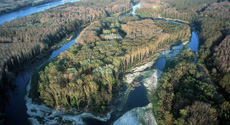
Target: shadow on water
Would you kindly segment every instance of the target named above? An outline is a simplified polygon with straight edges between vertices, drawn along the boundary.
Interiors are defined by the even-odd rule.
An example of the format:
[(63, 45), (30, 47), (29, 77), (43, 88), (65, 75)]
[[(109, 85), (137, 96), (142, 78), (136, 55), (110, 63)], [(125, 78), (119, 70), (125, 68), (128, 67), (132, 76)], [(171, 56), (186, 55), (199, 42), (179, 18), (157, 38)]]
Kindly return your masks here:
[(9, 104), (5, 106), (6, 116), (6, 124), (13, 125), (28, 125), (28, 117), (26, 105), (24, 98), (25, 94), (26, 86), (34, 71), (46, 62), (54, 58), (74, 44), (77, 37), (76, 38), (65, 44), (60, 48), (52, 52), (51, 55), (47, 55), (46, 57), (39, 59), (38, 59), (29, 65), (22, 71), (17, 75), (16, 80), (12, 83), (18, 86), (18, 88), (17, 89), (13, 91), (9, 91), (9, 96), (10, 96), (9, 100)]
[[(107, 121), (106, 122), (100, 121), (96, 119), (90, 118), (86, 118), (82, 120), (87, 124), (85, 125), (106, 125), (111, 124), (116, 121), (119, 117), (128, 111), (132, 109), (137, 107), (141, 107), (145, 106), (149, 104), (149, 101), (147, 97), (147, 91), (142, 82), (140, 81), (142, 81), (144, 77), (142, 76), (141, 76), (137, 78), (138, 79), (133, 82), (138, 84), (140, 85), (134, 86), (134, 90), (132, 90), (129, 94), (128, 98), (122, 110), (123, 111), (118, 111), (117, 109), (111, 114), (111, 118)], [(117, 107), (119, 106), (118, 104)]]
[(146, 106), (149, 102), (148, 98), (147, 97), (147, 93), (146, 89), (141, 81), (142, 81), (144, 77), (142, 76), (141, 76), (134, 82), (139, 82), (140, 84), (140, 86), (134, 87), (134, 90), (130, 92), (129, 96), (123, 110), (125, 111), (125, 112), (130, 110), (136, 107), (141, 107)]

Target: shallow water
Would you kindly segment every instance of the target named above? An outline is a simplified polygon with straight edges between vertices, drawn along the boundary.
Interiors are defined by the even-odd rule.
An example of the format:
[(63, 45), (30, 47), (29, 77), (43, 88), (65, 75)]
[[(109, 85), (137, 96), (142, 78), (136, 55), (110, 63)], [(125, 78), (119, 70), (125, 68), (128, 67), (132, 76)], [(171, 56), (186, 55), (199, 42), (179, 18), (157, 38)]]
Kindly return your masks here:
[(133, 15), (131, 16), (135, 16), (135, 11), (138, 9), (140, 9), (140, 3), (137, 4), (133, 6), (131, 11), (129, 12)]

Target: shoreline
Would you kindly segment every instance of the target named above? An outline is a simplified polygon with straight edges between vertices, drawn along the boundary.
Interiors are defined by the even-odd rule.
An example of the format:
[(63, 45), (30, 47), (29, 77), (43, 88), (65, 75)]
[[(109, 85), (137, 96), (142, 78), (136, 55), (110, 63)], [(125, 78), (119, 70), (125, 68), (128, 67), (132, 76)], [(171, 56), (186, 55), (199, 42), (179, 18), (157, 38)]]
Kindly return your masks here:
[(58, 118), (61, 117), (62, 117), (62, 121), (73, 120), (74, 120), (73, 123), (84, 124), (83, 119), (84, 118), (88, 118), (88, 117), (96, 119), (100, 121), (106, 121), (110, 119), (110, 115), (112, 112), (113, 111), (108, 112), (105, 117), (100, 117), (96, 116), (91, 113), (86, 113), (74, 114), (74, 112), (71, 116), (70, 113), (64, 111), (63, 109), (59, 110), (58, 110), (48, 107), (44, 104), (41, 105), (33, 103), (32, 100), (33, 99), (29, 97), (29, 92), (31, 88), (31, 78), (28, 84), (27, 84), (25, 97), (24, 98), (26, 102), (27, 112), (27, 113), (29, 116), (29, 121), (35, 124), (41, 124), (39, 120), (35, 118), (39, 117), (44, 119), (43, 120), (42, 123), (51, 124), (60, 124)]
[(185, 23), (186, 24), (190, 24), (190, 22), (185, 20), (175, 19), (171, 18), (159, 17), (158, 18), (158, 19), (162, 19), (172, 21)]
[[(28, 66), (37, 61), (38, 60), (43, 59), (51, 55), (53, 51), (57, 50), (58, 49), (63, 45), (75, 39), (72, 39), (76, 37), (74, 36), (78, 37), (77, 36), (80, 32), (81, 30), (78, 31), (73, 33), (72, 33), (67, 36), (61, 40), (60, 41), (60, 42), (55, 45), (51, 46), (48, 50), (41, 53), (36, 56), (32, 57), (29, 59), (27, 60), (30, 60), (26, 62), (19, 66), (18, 67), (18, 68), (12, 70), (8, 70), (11, 72), (16, 74), (16, 75), (21, 71), (22, 71), (28, 67), (26, 66)], [(68, 39), (69, 36), (72, 36), (71, 39)]]
[[(31, 85), (31, 78), (28, 84), (27, 84), (25, 97), (27, 109), (27, 114), (30, 115), (29, 120), (35, 123), (40, 123), (38, 122), (40, 121), (35, 118), (38, 117), (42, 118), (43, 122), (50, 124), (51, 119), (52, 121), (58, 123), (60, 120), (56, 117), (60, 116), (64, 118), (61, 119), (62, 122), (67, 120), (71, 118), (73, 122), (79, 122), (80, 124), (84, 124), (83, 119), (87, 117), (96, 119), (100, 121), (106, 121), (110, 119), (110, 116), (113, 111), (106, 113), (105, 117), (99, 117), (90, 113), (79, 113), (81, 114), (73, 113), (72, 115), (68, 115), (70, 114), (69, 112), (65, 112), (63, 109), (59, 110), (51, 108), (48, 107), (43, 104), (41, 105), (36, 104), (32, 102), (32, 98), (30, 98), (28, 93), (29, 93)], [(143, 75), (152, 70), (150, 70), (144, 71), (147, 69), (153, 69), (150, 67), (153, 67), (155, 63), (157, 58), (164, 57), (168, 57), (169, 55), (169, 60), (171, 60), (178, 54), (182, 51), (184, 47), (189, 41), (186, 41), (179, 45), (175, 45), (170, 47), (172, 49), (162, 51), (153, 55), (151, 61), (145, 62), (141, 64), (138, 66), (133, 66), (135, 67), (130, 69), (131, 73), (126, 74), (123, 78), (127, 79), (123, 81), (130, 80), (126, 83), (131, 83), (138, 76)], [(154, 89), (156, 89), (157, 83), (157, 81), (161, 73), (155, 72), (155, 70), (154, 69), (153, 74), (149, 73), (152, 78), (153, 76), (153, 79), (149, 79), (144, 82), (143, 82), (145, 87), (148, 91), (146, 92), (150, 92), (150, 89), (153, 87), (151, 82), (154, 81)], [(81, 34), (77, 37), (81, 38)], [(132, 75), (133, 76), (128, 76), (128, 75)]]
[[(86, 118), (91, 118), (96, 119), (100, 121), (105, 121), (109, 120), (111, 116), (112, 110), (107, 113), (106, 113), (105, 117), (100, 117), (91, 113), (86, 112), (78, 114), (74, 111), (70, 116), (69, 112), (62, 109), (57, 110), (57, 109), (50, 108), (46, 106), (43, 103), (42, 105), (36, 104), (32, 102), (32, 98), (29, 97), (29, 93), (31, 88), (31, 78), (28, 84), (27, 83), (25, 98), (27, 110), (27, 113), (29, 116), (28, 120), (34, 124), (60, 124), (59, 122), (63, 123), (69, 121), (67, 122), (71, 122), (74, 124), (78, 123), (79, 124), (84, 124), (83, 119)], [(144, 75), (148, 74), (149, 77), (143, 79), (143, 83), (146, 88), (148, 93), (156, 89), (157, 87), (157, 81), (160, 76), (158, 72), (159, 71), (154, 68), (146, 71), (145, 70), (153, 66), (155, 63), (158, 56), (143, 65), (138, 66), (131, 69), (132, 70), (136, 71), (134, 74), (139, 71), (139, 75), (135, 76), (133, 80), (140, 75)], [(165, 50), (168, 51), (179, 53), (184, 47), (184, 45), (183, 43), (178, 46), (183, 46), (183, 47), (173, 46), (177, 49)], [(40, 117), (41, 119), (39, 120), (36, 118)], [(177, 50), (180, 49), (180, 51), (174, 51)], [(129, 73), (129, 74), (133, 74), (133, 73)], [(187, 42), (188, 41), (184, 42), (187, 43)], [(154, 87), (154, 89), (151, 88)], [(153, 80), (154, 82), (151, 81)]]
[(43, 1), (42, 3), (35, 3), (35, 5), (31, 5), (34, 3), (32, 2), (31, 1), (30, 5), (27, 5), (14, 9), (7, 12), (2, 12), (0, 15), (1, 16), (8, 14), (13, 13), (20, 10), (24, 10), (30, 8), (31, 7), (40, 8), (41, 5), (42, 7), (45, 6), (50, 6), (51, 4), (51, 3), (60, 1), (62, 0), (51, 0), (47, 2)]
[[(172, 49), (168, 50), (161, 51), (161, 54), (155, 58), (154, 58), (150, 61), (142, 65), (132, 68), (131, 71), (137, 71), (125, 75), (124, 78), (125, 81), (127, 78), (133, 79), (127, 81), (126, 80), (127, 84), (131, 84), (134, 80), (140, 76), (144, 76), (144, 78), (142, 81), (143, 85), (147, 90), (147, 95), (150, 102), (147, 106), (141, 107), (137, 107), (130, 110), (126, 112), (119, 118), (113, 123), (116, 125), (128, 123), (136, 125), (137, 124), (150, 124), (157, 125), (157, 123), (152, 110), (151, 96), (150, 93), (155, 93), (153, 92), (157, 89), (158, 79), (161, 77), (162, 71), (155, 68), (150, 68), (149, 70), (149, 67), (153, 67), (157, 61), (157, 59), (162, 57), (162, 53), (165, 51), (167, 51), (169, 52), (163, 55), (166, 57), (169, 55), (169, 61), (174, 58), (183, 50), (185, 46), (189, 41), (186, 41), (179, 45), (173, 46), (172, 45)], [(128, 94), (130, 93), (125, 93)]]

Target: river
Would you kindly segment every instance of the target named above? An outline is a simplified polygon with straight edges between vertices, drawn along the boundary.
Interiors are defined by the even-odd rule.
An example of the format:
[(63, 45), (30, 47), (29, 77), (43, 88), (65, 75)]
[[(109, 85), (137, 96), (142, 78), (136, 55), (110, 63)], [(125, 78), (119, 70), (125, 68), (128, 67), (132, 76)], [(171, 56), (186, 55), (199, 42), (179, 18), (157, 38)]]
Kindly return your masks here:
[[(199, 32), (194, 29), (196, 28), (192, 27), (191, 26), (192, 30), (192, 36), (190, 41), (188, 45), (188, 48), (189, 46), (191, 52), (195, 52), (195, 57), (196, 57), (194, 61), (194, 63), (196, 62), (197, 58), (198, 49), (199, 45), (199, 35), (198, 37)], [(155, 68), (159, 70), (163, 70), (164, 66), (165, 68), (166, 61), (165, 57), (160, 57), (156, 63)], [(181, 22), (179, 22), (170, 20), (166, 20), (167, 22), (172, 23), (179, 24), (180, 26)]]
[[(34, 62), (29, 66), (28, 66), (21, 72), (17, 75), (16, 80), (12, 83), (18, 86), (16, 90), (12, 91), (9, 91), (10, 99), (9, 97), (8, 103), (6, 106), (6, 124), (13, 125), (17, 124), (24, 125), (28, 124), (28, 116), (26, 112), (27, 111), (24, 98), (26, 85), (27, 85), (28, 81), (33, 73), (39, 66), (55, 57), (65, 50), (69, 48), (73, 43), (74, 45), (75, 40), (73, 40), (68, 43), (63, 45), (62, 47), (55, 51), (50, 55), (45, 58), (38, 60)], [(70, 2), (74, 2), (79, 0), (71, 0), (64, 2), (60, 1), (58, 1), (52, 2), (37, 6), (24, 8), (10, 13), (6, 14), (0, 16), (0, 25), (4, 22), (10, 21), (21, 17), (27, 16), (34, 13), (43, 11), (52, 7), (53, 7)]]
[(19, 10), (9, 13), (1, 15), (0, 18), (0, 24), (22, 17), (27, 16), (34, 13), (43, 11), (50, 8), (60, 5), (70, 2), (75, 2), (80, 0), (71, 0), (64, 2), (61, 1), (63, 0), (58, 0), (60, 1), (50, 2), (42, 5), (31, 7), (23, 8)]
[[(31, 77), (34, 71), (46, 62), (52, 59), (57, 56), (62, 52), (69, 48), (69, 47), (75, 43), (76, 37), (75, 39), (65, 44), (60, 48), (52, 52), (52, 54), (45, 57), (45, 58), (37, 60), (28, 66), (22, 71), (17, 75), (15, 81), (12, 83), (18, 86), (16, 90), (10, 91), (9, 92), (10, 97), (6, 106), (6, 124), (13, 125), (17, 124), (21, 125), (25, 125), (29, 124), (26, 103), (24, 98), (27, 84)], [(11, 13), (5, 14), (0, 16), (0, 24), (1, 24), (6, 21), (10, 21), (11, 20), (29, 15), (33, 13), (39, 12), (49, 8), (54, 7), (58, 5), (65, 4), (61, 1), (55, 1), (57, 2), (53, 2), (42, 5), (37, 6), (19, 10)], [(67, 2), (74, 2), (79, 0), (71, 0)]]
[(18, 86), (18, 87), (16, 90), (12, 91), (9, 92), (10, 97), (8, 101), (10, 102), (8, 103), (10, 104), (6, 105), (6, 124), (13, 125), (25, 125), (29, 124), (28, 122), (28, 118), (26, 104), (24, 97), (25, 96), (26, 86), (32, 75), (37, 69), (38, 68), (46, 62), (54, 58), (67, 49), (72, 45), (76, 42), (74, 41), (78, 38), (75, 38), (58, 49), (52, 52), (51, 55), (47, 55), (46, 57), (35, 61), (24, 69), (24, 71), (22, 71), (17, 75), (16, 80), (12, 83), (14, 84)]
[[(45, 58), (38, 60), (37, 60), (25, 68), (25, 70), (21, 72), (17, 75), (16, 79), (14, 82), (14, 84), (18, 85), (18, 89), (14, 91), (10, 91), (9, 94), (10, 94), (9, 103), (6, 108), (6, 123), (12, 125), (16, 124), (25, 125), (29, 124), (28, 119), (27, 110), (24, 98), (25, 94), (25, 89), (28, 82), (34, 71), (43, 64), (48, 61), (55, 57), (65, 50), (69, 48), (70, 46), (74, 44), (74, 43), (77, 38), (75, 38), (75, 39), (63, 45), (62, 47), (55, 51), (53, 51), (51, 55), (49, 55)], [(140, 82), (140, 86), (135, 87), (134, 91), (130, 92), (126, 102), (122, 111), (114, 111), (112, 114), (110, 119), (106, 122), (102, 122), (92, 118), (83, 120), (88, 124), (109, 124), (114, 122), (117, 118), (117, 114), (120, 113), (122, 114), (136, 107), (140, 107), (145, 106), (149, 103), (147, 96), (147, 91), (142, 82), (143, 76), (139, 76), (135, 82)], [(197, 51), (197, 49), (194, 50), (193, 48), (197, 48), (198, 44), (199, 43), (197, 34), (193, 30), (191, 41), (189, 45), (190, 45), (191, 51)], [(155, 65), (155, 69), (161, 70), (165, 67), (166, 59), (162, 57), (163, 58), (159, 58)], [(27, 9), (29, 9), (33, 8), (33, 12), (36, 12), (43, 11), (45, 9), (50, 8), (51, 4), (50, 6), (46, 6), (40, 8), (32, 7)], [(21, 18), (23, 16), (30, 15), (28, 14), (21, 14), (21, 16), (19, 11), (26, 11), (24, 10), (19, 10), (18, 12)], [(134, 12), (136, 8), (140, 8), (140, 4), (137, 4), (137, 5), (132, 8), (134, 8), (132, 12)], [(15, 17), (12, 17), (11, 20), (17, 18), (16, 16), (16, 12), (13, 12)], [(179, 22), (169, 21), (172, 23), (177, 23)], [(10, 21), (6, 19), (5, 19), (5, 21)], [(41, 8), (43, 8), (43, 10), (40, 10)], [(36, 11), (35, 10), (36, 9), (40, 9), (38, 10)]]
[[(173, 46), (171, 50), (168, 50), (162, 51), (156, 62), (154, 60), (153, 63), (149, 63), (150, 67), (153, 65), (153, 68), (149, 68), (147, 66), (141, 70), (127, 74), (127, 75), (131, 75), (133, 77), (127, 77), (130, 78), (137, 79), (133, 81), (128, 84), (134, 83), (140, 83), (140, 86), (135, 87), (135, 89), (130, 92), (126, 101), (124, 102), (126, 102), (121, 110), (118, 109), (119, 105), (115, 105), (117, 106), (115, 110), (111, 115), (111, 118), (107, 121), (100, 121), (96, 119), (92, 118), (85, 118), (84, 121), (87, 125), (97, 125), (118, 124), (139, 124), (138, 121), (139, 117), (135, 116), (135, 114), (141, 114), (137, 112), (136, 113), (136, 109), (142, 109), (139, 107), (146, 107), (149, 103), (149, 101), (147, 97), (147, 92), (146, 88), (151, 88), (157, 86), (157, 79), (161, 76), (161, 72), (164, 68), (166, 64), (166, 61), (171, 60), (182, 51), (184, 47), (189, 42), (186, 42), (182, 44), (177, 46)], [(190, 51), (195, 52), (197, 53), (198, 49), (199, 41), (198, 36), (198, 32), (196, 32), (191, 26), (192, 30), (192, 35), (189, 44), (187, 45), (190, 49)], [(164, 20), (170, 23), (175, 23), (179, 25), (182, 23), (170, 20)], [(146, 83), (147, 79), (149, 79), (151, 83)], [(147, 78), (143, 79), (144, 76), (148, 76)], [(148, 118), (153, 118), (154, 120), (154, 116), (150, 117)], [(148, 85), (150, 84), (156, 84), (154, 85)], [(144, 116), (147, 117), (149, 116)]]

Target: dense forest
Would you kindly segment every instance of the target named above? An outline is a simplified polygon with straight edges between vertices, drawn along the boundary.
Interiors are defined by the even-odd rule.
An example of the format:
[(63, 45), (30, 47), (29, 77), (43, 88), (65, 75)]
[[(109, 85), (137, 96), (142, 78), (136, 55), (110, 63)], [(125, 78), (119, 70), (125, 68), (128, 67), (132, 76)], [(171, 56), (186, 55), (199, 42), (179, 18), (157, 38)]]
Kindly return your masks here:
[(50, 2), (57, 1), (59, 0), (0, 0), (0, 15), (3, 14), (7, 13), (23, 8), (31, 6), (35, 6), (47, 3)]
[[(4, 108), (5, 102), (7, 90), (10, 87), (8, 83), (12, 82), (14, 78), (13, 70), (18, 69), (18, 67), (29, 61), (33, 58), (42, 53), (51, 52), (54, 47), (58, 43), (64, 38), (69, 39), (71, 35), (75, 32), (77, 32), (84, 27), (88, 25), (92, 22), (114, 14), (120, 12), (125, 12), (131, 8), (131, 0), (106, 0), (108, 1), (100, 0), (88, 0), (86, 1), (81, 1), (73, 3), (70, 3), (63, 5), (47, 10), (43, 12), (33, 14), (26, 17), (19, 18), (12, 21), (3, 23), (0, 27), (0, 52), (1, 50), (0, 59), (1, 59), (0, 64), (0, 98), (1, 102), (0, 105), (1, 113)], [(0, 119), (2, 116), (0, 113)]]
[(187, 51), (189, 50), (185, 50), (171, 62), (167, 64), (168, 67), (164, 74), (162, 78), (160, 78), (158, 87), (155, 94), (152, 98), (153, 104), (155, 104), (154, 111), (155, 115), (157, 118), (158, 124), (209, 124), (213, 125), (218, 124), (229, 124), (230, 110), (230, 104), (219, 92), (219, 88), (211, 81), (209, 77), (206, 73), (204, 69), (202, 69), (200, 65), (193, 64), (194, 57), (194, 53)]
[[(229, 48), (228, 47), (228, 36), (230, 33), (230, 20), (226, 17), (222, 16), (225, 12), (226, 11), (220, 11), (217, 13), (212, 15), (216, 15), (217, 16), (212, 16), (200, 17), (196, 19), (194, 23), (200, 31), (200, 37), (199, 58), (199, 62), (203, 64), (207, 69), (208, 70), (212, 80), (216, 83), (219, 87), (223, 88), (222, 90), (223, 94), (229, 90), (225, 88), (230, 85), (230, 81), (225, 78), (228, 77), (229, 68), (227, 59), (228, 59), (230, 55), (228, 53)], [(225, 10), (225, 7), (230, 7), (227, 3), (228, 2), (224, 2), (220, 3), (216, 3), (221, 7), (222, 6), (223, 10)], [(224, 94), (226, 99), (230, 102), (230, 95), (228, 94)], [(208, 13), (205, 9), (204, 13)], [(220, 51), (225, 49), (225, 52)], [(218, 58), (215, 56), (219, 56)], [(221, 85), (225, 85), (223, 86), (221, 87)], [(213, 4), (210, 5), (213, 6)]]
[[(77, 2), (65, 4), (45, 11), (4, 23), (0, 27), (0, 125), (1, 119), (5, 116), (2, 112), (6, 103), (8, 83), (14, 78), (13, 70), (25, 62), (29, 62), (32, 58), (40, 54), (51, 51), (62, 39), (67, 39), (75, 32), (86, 27), (80, 34), (75, 44), (55, 58), (44, 65), (33, 75), (30, 95), (34, 102), (44, 103), (48, 106), (58, 109), (66, 109), (73, 108), (80, 112), (89, 112), (103, 114), (109, 110), (123, 84), (121, 80), (124, 73), (130, 68), (150, 59), (160, 51), (168, 49), (173, 45), (178, 44), (188, 40), (191, 36), (191, 30), (189, 25), (183, 23), (180, 25), (161, 20), (154, 20), (154, 18), (161, 18), (172, 19), (188, 23), (195, 28), (199, 34), (199, 50), (197, 54), (197, 61), (195, 62), (195, 53), (191, 52), (187, 49), (183, 50), (174, 60), (167, 62), (159, 81), (155, 93), (149, 94), (149, 99), (153, 105), (153, 112), (158, 124), (230, 124), (230, 41), (230, 19), (229, 21), (230, 3), (226, 0), (141, 0), (141, 8), (135, 12), (137, 16), (130, 16), (130, 14), (125, 14), (137, 0), (86, 0)], [(9, 1), (2, 0), (1, 8), (0, 13), (8, 12), (20, 6), (31, 6), (32, 4), (22, 2), (27, 0)], [(15, 6), (9, 7), (13, 2)]]
[(168, 49), (172, 45), (188, 39), (191, 35), (189, 25), (184, 25), (172, 24), (165, 21), (154, 21), (150, 19), (146, 19), (142, 20), (136, 17), (123, 16), (118, 18), (107, 18), (99, 22), (95, 22), (83, 30), (76, 42), (77, 44), (73, 46), (68, 50), (59, 55), (58, 57), (42, 68), (44, 69), (33, 76), (33, 88), (37, 88), (30, 93), (32, 97), (40, 97), (46, 105), (53, 107), (60, 108), (68, 107), (75, 108), (84, 108), (85, 111), (90, 111), (96, 113), (104, 112), (108, 110), (122, 84), (121, 77), (126, 70), (140, 62), (150, 59), (156, 53), (161, 50)]
[[(39, 54), (48, 49), (59, 41), (75, 31), (76, 31), (89, 24), (89, 23), (107, 16), (107, 15), (128, 10), (130, 7), (130, 1), (117, 1), (113, 2), (109, 1), (107, 3), (100, 1), (94, 2), (96, 1), (91, 0), (91, 4), (88, 4), (88, 2), (81, 2), (71, 3), (47, 10), (44, 12), (33, 14), (29, 16), (17, 19), (10, 22), (5, 23), (0, 26), (1, 29), (0, 34), (0, 41), (1, 59), (0, 63), (1, 69), (1, 77), (7, 75), (8, 71), (12, 69), (22, 63)], [(120, 6), (117, 6), (118, 2)]]
[(211, 17), (228, 18), (229, 8), (229, 2), (221, 2), (217, 3), (216, 4), (217, 0), (178, 0), (174, 1), (170, 0), (152, 0), (154, 1), (146, 0), (141, 0), (142, 5), (141, 3), (142, 8), (137, 11), (138, 15), (142, 16), (143, 17), (148, 17), (150, 16), (155, 18), (160, 17), (176, 19), (187, 20), (191, 22), (191, 23), (200, 16), (204, 16), (205, 17), (209, 16)]
[[(168, 64), (168, 68), (164, 72), (163, 77), (160, 79), (158, 88), (155, 95), (152, 99), (155, 106), (153, 110), (159, 124), (229, 124), (230, 111), (229, 86), (230, 82), (229, 67), (229, 36), (230, 32), (229, 7), (230, 9), (229, 2), (225, 1), (209, 0), (165, 0), (150, 2), (147, 0), (142, 0), (144, 4), (136, 14), (142, 17), (146, 17), (150, 16), (155, 18), (159, 17), (175, 19), (181, 21), (189, 21), (196, 29), (199, 33), (199, 51), (197, 64), (194, 64), (191, 57), (192, 53), (185, 51), (173, 61)], [(152, 6), (144, 6), (149, 3)]]
[(218, 3), (214, 3), (209, 6), (206, 8), (205, 9), (205, 10), (200, 12), (201, 14), (202, 15), (207, 17), (216, 18), (224, 19), (229, 20), (230, 18), (228, 15), (230, 15), (230, 3), (228, 2), (222, 2)]

